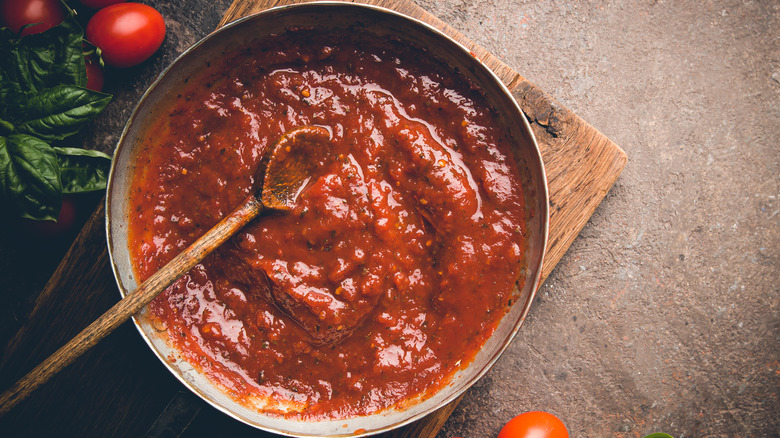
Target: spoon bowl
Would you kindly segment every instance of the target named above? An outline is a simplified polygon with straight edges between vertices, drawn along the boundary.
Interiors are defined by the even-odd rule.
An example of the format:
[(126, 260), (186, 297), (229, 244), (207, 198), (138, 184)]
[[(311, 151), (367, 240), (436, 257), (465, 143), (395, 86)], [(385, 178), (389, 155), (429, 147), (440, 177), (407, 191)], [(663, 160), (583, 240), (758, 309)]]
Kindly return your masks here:
[[(318, 167), (321, 167), (322, 161), (328, 159), (328, 148), (330, 136), (330, 132), (327, 128), (319, 126), (303, 126), (291, 130), (283, 135), (273, 148), (262, 175), (262, 185), (259, 196), (256, 192), (255, 197), (260, 199), (266, 208), (282, 211), (288, 211), (294, 207), (301, 192), (306, 186)], [(320, 146), (310, 148), (306, 154), (301, 154), (299, 150), (303, 143)]]

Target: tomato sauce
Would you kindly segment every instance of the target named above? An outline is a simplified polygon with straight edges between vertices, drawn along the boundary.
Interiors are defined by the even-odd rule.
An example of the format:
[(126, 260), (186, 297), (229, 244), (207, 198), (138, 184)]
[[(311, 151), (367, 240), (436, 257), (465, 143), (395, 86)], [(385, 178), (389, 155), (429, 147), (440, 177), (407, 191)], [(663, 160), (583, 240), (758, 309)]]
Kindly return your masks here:
[(251, 192), (259, 160), (285, 132), (303, 125), (319, 125), (330, 129), (334, 160), (315, 174), (292, 212), (259, 217), (154, 300), (149, 307), (151, 317), (186, 359), (204, 372), (234, 398), (269, 413), (309, 419), (342, 418), (378, 412), (440, 388), (454, 372), (468, 364), (515, 300), (515, 286), (525, 262), (525, 206), (518, 173), (510, 149), (510, 140), (475, 87), (443, 68), (420, 49), (358, 33), (336, 32), (326, 35), (300, 28), (240, 50), (188, 79), (180, 92), (147, 130), (131, 189), (130, 247), (138, 278), (146, 278), (230, 212)]

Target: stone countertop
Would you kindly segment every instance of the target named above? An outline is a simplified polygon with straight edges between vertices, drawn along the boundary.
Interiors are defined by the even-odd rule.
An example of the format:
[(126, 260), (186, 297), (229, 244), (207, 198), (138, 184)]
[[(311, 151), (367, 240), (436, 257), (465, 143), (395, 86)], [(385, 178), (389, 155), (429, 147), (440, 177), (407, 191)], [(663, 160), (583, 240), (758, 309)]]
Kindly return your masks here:
[[(419, 1), (422, 7), (463, 33), (597, 128), (628, 153), (628, 165), (593, 217), (540, 290), (523, 328), (493, 369), (469, 391), (438, 437), (494, 437), (506, 421), (524, 411), (545, 410), (560, 416), (574, 437), (637, 436), (663, 431), (678, 437), (725, 436), (778, 436), (780, 429), (780, 325), (779, 256), (780, 188), (780, 5), (775, 2), (711, 1), (536, 2), (538, 1)], [(86, 146), (111, 152), (134, 105), (148, 85), (181, 52), (215, 28), (231, 1), (188, 0), (177, 2), (147, 1), (166, 17), (168, 33), (161, 51), (149, 62), (129, 70), (108, 72), (106, 90), (116, 96), (107, 109), (78, 139)], [(52, 241), (30, 239), (12, 230), (19, 224), (2, 214), (3, 234), (0, 238), (0, 273), (3, 277), (2, 295), (10, 303), (0, 311), (0, 340), (4, 344), (24, 320), (36, 296), (63, 255), (72, 235)], [(182, 436), (202, 436), (208, 423), (222, 415), (206, 407)]]

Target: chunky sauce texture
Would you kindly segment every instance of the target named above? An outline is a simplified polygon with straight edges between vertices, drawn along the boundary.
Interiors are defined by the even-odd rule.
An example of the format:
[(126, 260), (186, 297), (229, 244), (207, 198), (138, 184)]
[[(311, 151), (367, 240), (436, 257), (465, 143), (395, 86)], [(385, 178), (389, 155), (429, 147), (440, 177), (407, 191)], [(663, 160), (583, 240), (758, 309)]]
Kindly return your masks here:
[(255, 170), (264, 154), (285, 132), (302, 125), (321, 125), (331, 130), (335, 159), (314, 176), (292, 213), (266, 215), (254, 221), (150, 304), (150, 316), (183, 355), (234, 398), (267, 412), (307, 419), (342, 418), (372, 413), (440, 388), (455, 371), (469, 363), (515, 299), (514, 287), (524, 264), (525, 203), (506, 132), (497, 123), (477, 90), (464, 80), (442, 69), (424, 51), (356, 32), (321, 33), (297, 29), (242, 50), (192, 76), (165, 113), (149, 126), (131, 189), (130, 242), (137, 276), (144, 280), (241, 203), (252, 187)]

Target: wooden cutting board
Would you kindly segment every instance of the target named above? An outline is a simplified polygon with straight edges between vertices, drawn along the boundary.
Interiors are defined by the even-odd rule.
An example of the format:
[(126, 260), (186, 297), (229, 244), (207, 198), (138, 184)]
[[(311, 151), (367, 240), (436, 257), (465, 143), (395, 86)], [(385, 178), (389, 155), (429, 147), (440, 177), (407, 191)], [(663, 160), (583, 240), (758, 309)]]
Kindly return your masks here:
[[(162, 434), (186, 428), (192, 418), (186, 415), (188, 409), (177, 411), (168, 404), (176, 394), (175, 402), (181, 399), (181, 387), (152, 355), (130, 324), (125, 325), (18, 406), (14, 411), (0, 419), (0, 430), (24, 431), (25, 435), (133, 436)], [(411, 2), (386, 0), (361, 2), (387, 7), (433, 25), (467, 47), (506, 84), (527, 116), (538, 141), (546, 168), (550, 198), (550, 235), (541, 280), (547, 277), (584, 226), (626, 165), (627, 157), (621, 149), (598, 131), (492, 55), (446, 24)], [(119, 296), (110, 267), (105, 240), (104, 210), (102, 204), (87, 223), (40, 295), (26, 323), (6, 347), (0, 360), (0, 384), (7, 387), (113, 304)], [(420, 421), (382, 436), (385, 437), (434, 437), (460, 401), (456, 400)], [(220, 26), (247, 15), (275, 6), (300, 1), (235, 0), (221, 21)], [(166, 421), (173, 423), (151, 433), (149, 428), (168, 405)], [(222, 428), (236, 422), (224, 416)], [(176, 419), (176, 412), (184, 412), (184, 419)]]

